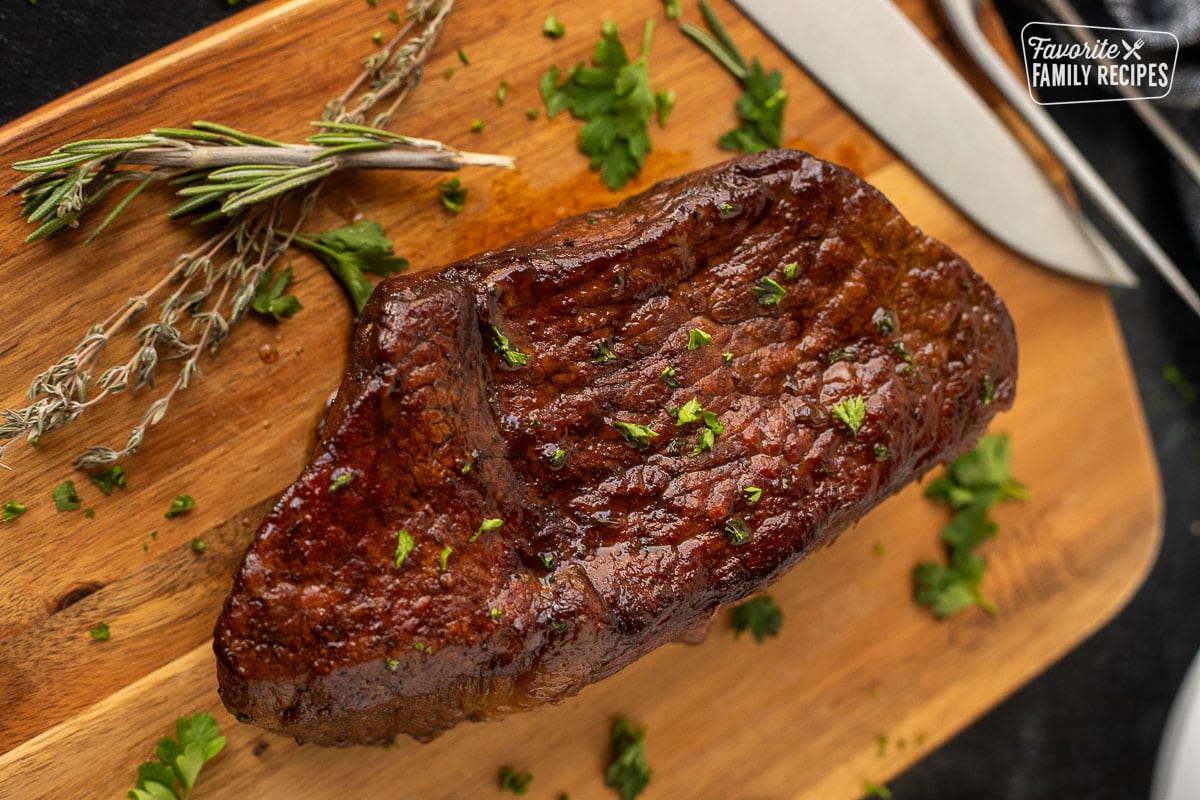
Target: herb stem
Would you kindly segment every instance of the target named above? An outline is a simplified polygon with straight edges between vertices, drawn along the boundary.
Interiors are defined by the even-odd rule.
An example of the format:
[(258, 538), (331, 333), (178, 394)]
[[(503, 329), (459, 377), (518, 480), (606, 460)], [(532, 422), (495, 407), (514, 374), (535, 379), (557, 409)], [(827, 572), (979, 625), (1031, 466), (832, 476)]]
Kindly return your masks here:
[[(205, 170), (243, 166), (282, 166), (307, 167), (322, 160), (329, 148), (310, 145), (287, 145), (282, 147), (246, 146), (149, 147), (127, 152), (122, 159), (124, 163), (186, 171)], [(327, 158), (335, 163), (335, 169), (412, 169), (453, 171), (465, 166), (513, 167), (514, 161), (510, 156), (462, 151), (442, 147), (436, 150), (394, 149), (344, 153)], [(163, 177), (175, 177), (164, 173)]]

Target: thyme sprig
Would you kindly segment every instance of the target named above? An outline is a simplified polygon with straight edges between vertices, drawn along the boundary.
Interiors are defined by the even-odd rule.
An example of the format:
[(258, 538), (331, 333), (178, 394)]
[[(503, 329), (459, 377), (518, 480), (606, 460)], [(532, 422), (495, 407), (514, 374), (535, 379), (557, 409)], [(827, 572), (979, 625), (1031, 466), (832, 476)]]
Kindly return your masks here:
[[(172, 217), (195, 215), (197, 222), (219, 222), (221, 227), (198, 247), (177, 258), (150, 288), (136, 292), (101, 323), (91, 326), (76, 347), (31, 381), (26, 408), (0, 410), (0, 463), (6, 447), (21, 436), (33, 441), (70, 423), (111, 394), (154, 387), (164, 360), (180, 364), (169, 387), (149, 404), (122, 447), (89, 446), (73, 460), (76, 468), (89, 469), (109, 464), (138, 451), (149, 428), (161, 422), (178, 393), (201, 374), (201, 355), (215, 353), (250, 308), (261, 280), (293, 242), (315, 205), (322, 181), (343, 168), (455, 169), (470, 164), (509, 166), (512, 161), (502, 156), (458, 152), (436, 142), (394, 134), (382, 128), (421, 78), (423, 66), (453, 5), (453, 0), (409, 0), (404, 21), (393, 40), (363, 62), (362, 70), (343, 93), (325, 106), (317, 132), (303, 144), (285, 144), (210, 122), (197, 122), (190, 128), (156, 128), (141, 136), (96, 139), (64, 145), (47, 156), (22, 162), (15, 168), (31, 173), (10, 190), (22, 194), (21, 215), (38, 227), (29, 239), (42, 239), (79, 224), (81, 217), (117, 188), (132, 186), (90, 236), (100, 234), (149, 184), (167, 181), (182, 200), (171, 212)], [(145, 316), (153, 303), (158, 316), (132, 331), (132, 354), (105, 369), (100, 360), (111, 342)], [(389, 104), (367, 126), (366, 117), (385, 100)]]

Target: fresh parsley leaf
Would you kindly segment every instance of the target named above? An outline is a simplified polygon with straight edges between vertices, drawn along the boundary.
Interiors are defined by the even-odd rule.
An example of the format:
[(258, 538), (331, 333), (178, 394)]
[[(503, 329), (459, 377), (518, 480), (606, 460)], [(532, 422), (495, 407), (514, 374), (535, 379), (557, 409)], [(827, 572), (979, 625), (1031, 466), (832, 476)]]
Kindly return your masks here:
[(458, 214), (463, 210), (468, 193), (468, 189), (462, 185), (459, 179), (456, 177), (451, 180), (439, 184), (438, 189), (440, 202), (447, 211), (453, 214)]
[(51, 496), (54, 501), (56, 509), (60, 512), (75, 510), (81, 506), (82, 502), (76, 491), (73, 481), (67, 479), (52, 491)]
[(505, 520), (498, 518), (488, 518), (483, 520), (476, 532), (469, 538), (468, 542), (473, 542), (477, 540), (481, 534), (496, 530), (503, 526)]
[(604, 23), (599, 41), (594, 50), (591, 67), (579, 62), (560, 82), (561, 73), (557, 66), (551, 66), (540, 80), (539, 87), (549, 118), (565, 110), (584, 122), (577, 140), (579, 149), (590, 157), (590, 168), (600, 171), (601, 180), (613, 191), (619, 189), (638, 173), (651, 146), (647, 123), (655, 115), (663, 125), (674, 99), (671, 93), (654, 91), (650, 84), (648, 65), (648, 51), (654, 23), (648, 19), (644, 30), (642, 53), (631, 63), (613, 22)]
[(202, 539), (197, 537), (192, 539), (191, 546), (193, 553), (199, 555), (205, 552), (206, 546)]
[(14, 520), (28, 510), (26, 506), (14, 500), (9, 500), (0, 507), (0, 520), (7, 522)]
[(545, 19), (542, 30), (545, 35), (552, 39), (558, 39), (565, 35), (565, 25), (557, 19), (555, 15), (551, 14)]
[(89, 474), (89, 480), (96, 485), (107, 495), (111, 495), (115, 488), (126, 488), (127, 482), (127, 476), (124, 467), (120, 465), (113, 465), (100, 472)]
[(1028, 496), (1027, 489), (1010, 474), (1011, 448), (1007, 436), (984, 436), (974, 450), (947, 464), (944, 475), (929, 484), (925, 492), (928, 498), (950, 509), (955, 514), (940, 533), (948, 554), (948, 563), (924, 562), (914, 567), (914, 598), (918, 604), (929, 608), (936, 618), (944, 619), (971, 605), (976, 605), (990, 613), (996, 613), (996, 606), (982, 594), (979, 588), (986, 569), (986, 560), (975, 551), (978, 547), (997, 533), (997, 525), (987, 514), (995, 503), (1011, 498), (1022, 499)]
[(89, 630), (89, 634), (93, 640), (99, 642), (108, 641), (111, 636), (109, 627), (106, 621), (101, 621), (94, 627)]
[(193, 497), (189, 495), (184, 494), (178, 496), (173, 500), (169, 509), (165, 514), (165, 518), (172, 518), (189, 512), (194, 508), (195, 502)]
[(397, 543), (394, 558), (394, 563), (396, 568), (400, 568), (406, 558), (415, 549), (415, 542), (412, 536), (404, 529), (397, 531)]
[(839, 402), (831, 408), (831, 413), (849, 429), (852, 436), (856, 438), (865, 418), (866, 410), (864, 398), (860, 395), (855, 395)]
[(374, 288), (364, 273), (371, 273), (382, 276), (398, 273), (408, 268), (410, 262), (394, 254), (393, 245), (378, 222), (361, 220), (350, 225), (320, 233), (295, 235), (294, 241), (314, 253), (332, 272), (352, 299), (357, 313), (361, 312)]
[(863, 790), (866, 797), (875, 798), (878, 800), (892, 800), (893, 795), (890, 789), (885, 785), (876, 783), (869, 781), (864, 782)]
[(648, 784), (653, 773), (648, 765), (644, 745), (646, 729), (637, 729), (627, 719), (619, 718), (613, 723), (610, 733), (610, 761), (605, 773), (605, 785), (616, 789), (622, 800), (632, 800), (642, 793)]
[(350, 483), (354, 477), (354, 473), (348, 469), (338, 469), (332, 474), (330, 483), (327, 492), (333, 493)]
[(448, 560), (453, 551), (453, 546), (447, 545), (440, 551), (439, 558), (439, 570), (443, 572), (447, 569)]
[(156, 748), (157, 760), (146, 761), (138, 767), (135, 787), (125, 795), (132, 800), (187, 800), (203, 766), (223, 749), (225, 740), (213, 716), (205, 711), (176, 720), (176, 739), (166, 736), (161, 738)]
[(680, 0), (662, 0), (664, 9), (665, 16), (669, 19), (678, 19), (681, 15), (681, 4)]
[(742, 487), (741, 491), (746, 502), (750, 504), (756, 504), (761, 498), (763, 493), (761, 487), (751, 486)]
[(761, 644), (767, 637), (777, 637), (782, 625), (782, 611), (770, 596), (763, 594), (744, 602), (732, 608), (732, 621), (736, 637), (747, 631)]
[(302, 309), (302, 305), (294, 295), (284, 295), (283, 291), (292, 279), (292, 268), (288, 267), (276, 277), (270, 268), (262, 275), (256, 287), (251, 307), (257, 313), (273, 317), (277, 323)]
[(748, 542), (752, 537), (752, 532), (745, 521), (737, 517), (733, 517), (725, 522), (724, 530), (727, 535), (729, 542), (734, 545), (739, 545)]
[(609, 423), (611, 427), (617, 430), (628, 444), (639, 449), (646, 447), (650, 439), (658, 436), (657, 432), (644, 425), (616, 420)]
[(682, 425), (698, 421), (702, 419), (703, 410), (700, 401), (694, 397), (677, 410), (676, 415), (676, 425)]
[(701, 329), (693, 328), (688, 331), (688, 341), (687, 350), (696, 350), (709, 344), (712, 342), (712, 336)]
[(515, 795), (525, 795), (534, 777), (529, 773), (518, 773), (508, 766), (505, 766), (500, 769), (498, 780), (499, 788)]
[(710, 54), (742, 85), (743, 93), (736, 102), (735, 106), (739, 119), (739, 126), (719, 136), (718, 143), (722, 149), (752, 153), (781, 147), (783, 114), (788, 96), (782, 87), (782, 74), (777, 70), (766, 73), (756, 57), (749, 66), (706, 1), (701, 0), (700, 5), (702, 14), (711, 33), (690, 24), (681, 25), (681, 30)]
[(751, 292), (756, 298), (759, 304), (765, 306), (776, 305), (780, 303), (786, 293), (784, 287), (770, 277), (764, 277), (760, 279), (759, 284), (751, 288)]
[(496, 326), (492, 324), (493, 338), (493, 346), (510, 367), (523, 367), (528, 365), (529, 356), (512, 346), (510, 341), (506, 335)]

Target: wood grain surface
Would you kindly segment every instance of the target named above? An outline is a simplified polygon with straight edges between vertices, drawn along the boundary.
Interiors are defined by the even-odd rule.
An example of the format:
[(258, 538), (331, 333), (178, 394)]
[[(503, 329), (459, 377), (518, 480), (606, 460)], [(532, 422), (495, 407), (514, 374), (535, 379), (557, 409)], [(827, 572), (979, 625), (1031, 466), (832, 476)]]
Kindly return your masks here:
[[(743, 51), (784, 72), (789, 97), (784, 142), (847, 166), (876, 185), (914, 222), (961, 253), (998, 289), (1016, 321), (1022, 357), (1017, 406), (992, 426), (1013, 438), (1015, 474), (1030, 486), (1031, 499), (997, 509), (1002, 535), (985, 547), (990, 566), (984, 588), (1001, 609), (996, 618), (971, 611), (939, 624), (911, 602), (911, 568), (938, 555), (943, 514), (911, 486), (791, 572), (771, 590), (786, 616), (782, 635), (759, 646), (719, 623), (702, 646), (668, 645), (572, 700), (496, 723), (460, 726), (428, 746), (405, 740), (388, 749), (325, 750), (298, 745), (233, 721), (218, 699), (209, 636), (233, 569), (267, 504), (300, 471), (328, 397), (340, 378), (352, 315), (344, 297), (323, 268), (302, 253), (289, 256), (304, 311), (282, 325), (245, 321), (128, 463), (128, 488), (106, 498), (69, 464), (84, 444), (121, 442), (154, 393), (122, 398), (34, 447), (11, 447), (0, 496), (28, 504), (28, 513), (0, 529), (0, 797), (115, 797), (132, 786), (136, 768), (182, 713), (211, 710), (227, 733), (228, 748), (203, 771), (194, 798), (499, 797), (495, 775), (503, 764), (535, 774), (528, 797), (603, 798), (608, 725), (619, 714), (648, 727), (647, 752), (655, 773), (645, 798), (850, 798), (901, 770), (1043, 669), (1113, 615), (1142, 580), (1156, 552), (1162, 513), (1157, 473), (1124, 348), (1105, 291), (1040, 270), (996, 243), (959, 215), (723, 0), (713, 3)], [(587, 59), (604, 20), (616, 20), (628, 48), (636, 51), (645, 18), (657, 21), (649, 65), (654, 86), (674, 88), (678, 102), (642, 172), (619, 196), (726, 157), (714, 142), (734, 121), (735, 83), (648, 0), (459, 2), (421, 86), (391, 127), (468, 149), (514, 154), (516, 171), (463, 170), (470, 193), (464, 213), (451, 217), (436, 201), (441, 174), (362, 174), (331, 181), (310, 227), (320, 230), (364, 216), (380, 221), (416, 269), (433, 269), (574, 213), (615, 202), (574, 146), (578, 123), (566, 117), (527, 119), (543, 71)], [(324, 103), (349, 83), (391, 7), (333, 0), (284, 0), (255, 7), (0, 130), (0, 163), (37, 156), (66, 141), (210, 119), (284, 140), (302, 140)], [(75, 345), (86, 330), (200, 240), (195, 230), (164, 217), (171, 198), (152, 189), (92, 246), (75, 233), (27, 247), (12, 196), (0, 204), (0, 407), (21, 407), (29, 380)], [(71, 478), (95, 516), (56, 512), (49, 492)], [(901, 4), (935, 40), (942, 35), (923, 3)], [(194, 512), (171, 520), (163, 514), (180, 492), (196, 497)], [(554, 42), (540, 33), (551, 10), (567, 25), (567, 37)], [(111, 640), (93, 643), (87, 630), (104, 619)], [(494, 100), (500, 81), (509, 83), (504, 106)], [(696, 5), (685, 1), (684, 19), (698, 22)]]

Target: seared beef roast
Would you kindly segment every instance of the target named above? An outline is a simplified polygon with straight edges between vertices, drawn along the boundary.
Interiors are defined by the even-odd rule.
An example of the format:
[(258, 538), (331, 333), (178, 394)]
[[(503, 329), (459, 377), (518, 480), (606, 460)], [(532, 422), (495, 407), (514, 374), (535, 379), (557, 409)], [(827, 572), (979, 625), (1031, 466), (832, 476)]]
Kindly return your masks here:
[(402, 732), (425, 741), (461, 721), (490, 719), (574, 694), (662, 644), (684, 637), (725, 606), (759, 590), (919, 474), (971, 448), (995, 412), (1013, 401), (1016, 365), (1015, 331), (1002, 303), (961, 258), (909, 225), (876, 190), (845, 170), (792, 150), (741, 158), (660, 184), (612, 209), (575, 217), (508, 246), (426, 274), (395, 277), (378, 286), (354, 334), (352, 356), (311, 462), (269, 512), (242, 563), (214, 635), (221, 695), (232, 713), (267, 729), (322, 744), (383, 743)]

